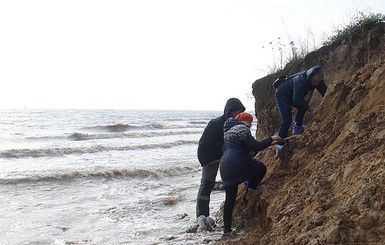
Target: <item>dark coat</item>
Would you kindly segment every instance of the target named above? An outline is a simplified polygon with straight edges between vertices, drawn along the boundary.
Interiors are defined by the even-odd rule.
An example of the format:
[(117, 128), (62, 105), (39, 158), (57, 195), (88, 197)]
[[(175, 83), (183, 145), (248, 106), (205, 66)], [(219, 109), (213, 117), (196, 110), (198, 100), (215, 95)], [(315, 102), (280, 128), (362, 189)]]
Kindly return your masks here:
[(224, 109), (224, 114), (217, 118), (211, 120), (205, 128), (203, 133), (199, 141), (198, 149), (197, 153), (199, 161), (202, 167), (213, 161), (217, 160), (219, 161), (222, 155), (223, 141), (223, 127), (224, 123), (231, 115), (231, 113), (239, 110), (244, 112), (245, 108), (239, 99), (235, 98), (230, 98), (227, 102)]
[(286, 97), (291, 101), (291, 105), (299, 110), (303, 111), (307, 111), (309, 108), (309, 106), (304, 97), (311, 91), (317, 89), (321, 96), (325, 95), (327, 87), (323, 80), (317, 87), (313, 87), (309, 79), (318, 72), (318, 71), (323, 68), (319, 66), (315, 66), (307, 70), (296, 74), (291, 76), (277, 88), (276, 94), (277, 98), (282, 96)]
[(261, 141), (257, 141), (251, 134), (250, 130), (247, 126), (231, 117), (225, 122), (224, 129), (224, 152), (220, 162), (220, 172), (223, 183), (223, 187), (226, 188), (227, 186), (236, 185), (243, 182), (248, 178), (250, 169), (252, 168), (251, 164), (255, 164), (253, 157), (250, 153), (251, 150), (255, 152), (261, 151), (270, 146), (273, 140), (269, 137)]

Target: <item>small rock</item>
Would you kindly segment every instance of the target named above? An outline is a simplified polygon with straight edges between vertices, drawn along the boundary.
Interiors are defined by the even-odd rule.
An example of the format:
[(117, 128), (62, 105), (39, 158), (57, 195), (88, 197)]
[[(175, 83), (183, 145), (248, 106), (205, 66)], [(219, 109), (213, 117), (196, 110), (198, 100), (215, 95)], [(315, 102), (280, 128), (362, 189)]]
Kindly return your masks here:
[(370, 198), (366, 196), (364, 197), (359, 200), (359, 204), (361, 205), (368, 206), (370, 203)]
[(337, 209), (334, 214), (336, 215), (334, 216), (341, 217), (342, 217), (348, 213), (348, 210), (346, 208), (342, 207), (341, 207)]
[(332, 244), (336, 244), (340, 242), (339, 226), (335, 226), (331, 228), (326, 234), (326, 242)]
[(194, 225), (190, 227), (186, 230), (186, 233), (197, 233), (197, 231), (199, 227), (199, 225)]
[(325, 221), (325, 217), (323, 216), (316, 216), (311, 222), (311, 223), (314, 227), (323, 225), (323, 224)]
[(308, 245), (319, 245), (322, 243), (318, 240), (320, 239), (314, 239), (310, 240), (307, 244)]
[(357, 227), (356, 226), (355, 223), (351, 220), (345, 217), (341, 219), (338, 223), (340, 227), (353, 228)]
[(324, 203), (321, 205), (321, 209), (324, 211), (328, 210), (334, 205), (330, 202), (326, 202), (328, 203)]
[(177, 214), (177, 219), (180, 220), (181, 220), (187, 217), (189, 215), (186, 213), (182, 213), (184, 214)]
[(162, 237), (161, 239), (166, 241), (170, 241), (175, 239), (176, 237), (171, 235), (171, 236)]
[(364, 214), (359, 218), (358, 223), (360, 227), (366, 230), (368, 230), (376, 226), (377, 226), (378, 220), (378, 216), (374, 214), (370, 214), (366, 215)]

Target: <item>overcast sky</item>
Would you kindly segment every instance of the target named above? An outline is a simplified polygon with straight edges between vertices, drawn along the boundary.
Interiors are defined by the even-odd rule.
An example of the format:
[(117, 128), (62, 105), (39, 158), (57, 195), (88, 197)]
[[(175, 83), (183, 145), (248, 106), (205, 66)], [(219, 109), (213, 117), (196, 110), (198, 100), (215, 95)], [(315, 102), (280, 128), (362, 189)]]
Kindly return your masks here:
[(290, 0), (150, 0), (100, 1), (96, 0), (32, 1), (0, 1), (0, 108), (47, 108), (170, 109), (221, 110), (229, 97), (238, 97), (252, 110), (252, 101), (247, 101), (253, 81), (267, 74), (273, 63), (270, 42), (276, 42), (280, 36), (283, 44), (289, 39), (296, 41), (309, 39), (310, 46), (321, 44), (324, 33), (330, 33), (333, 28), (345, 22), (359, 11), (385, 12), (385, 2), (381, 0), (364, 1), (340, 0)]

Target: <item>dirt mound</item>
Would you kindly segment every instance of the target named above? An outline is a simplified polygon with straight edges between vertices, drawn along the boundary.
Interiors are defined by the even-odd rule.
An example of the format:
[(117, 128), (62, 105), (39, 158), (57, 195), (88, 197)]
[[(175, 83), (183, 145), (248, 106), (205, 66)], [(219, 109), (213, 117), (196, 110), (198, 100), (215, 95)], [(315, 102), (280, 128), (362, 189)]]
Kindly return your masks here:
[(328, 92), (323, 100), (316, 92), (309, 103), (316, 108), (315, 112), (306, 116), (305, 121), (309, 127), (303, 136), (293, 140), (291, 147), (294, 153), (285, 169), (280, 168), (273, 149), (266, 150), (257, 157), (268, 166), (268, 173), (257, 191), (250, 191), (248, 195), (249, 203), (243, 203), (240, 198), (244, 191), (240, 190), (239, 198), (234, 215), (235, 224), (245, 229), (245, 233), (235, 238), (225, 239), (219, 242), (225, 244), (339, 244), (347, 243), (353, 244), (385, 244), (385, 22), (365, 27), (347, 39), (311, 53), (302, 60), (288, 64), (282, 72), (259, 79), (253, 85), (253, 93), (256, 99), (256, 111), (259, 125), (257, 135), (259, 139), (276, 132), (279, 126), (278, 114), (273, 96), (274, 90), (270, 83), (281, 74), (291, 74), (317, 64), (325, 67)]

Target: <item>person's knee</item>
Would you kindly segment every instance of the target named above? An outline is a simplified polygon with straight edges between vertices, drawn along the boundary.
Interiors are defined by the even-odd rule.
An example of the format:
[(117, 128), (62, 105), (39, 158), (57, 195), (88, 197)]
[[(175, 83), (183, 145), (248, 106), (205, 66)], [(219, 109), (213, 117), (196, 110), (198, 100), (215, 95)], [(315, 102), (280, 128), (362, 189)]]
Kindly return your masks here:
[(260, 162), (259, 166), (260, 165), (259, 167), (262, 174), (265, 175), (267, 171), (267, 170), (266, 166), (262, 163)]
[(263, 178), (265, 175), (267, 171), (267, 169), (265, 165), (263, 164), (265, 163), (259, 162), (256, 163), (257, 167), (257, 171), (256, 171), (257, 173), (256, 174), (261, 177)]

